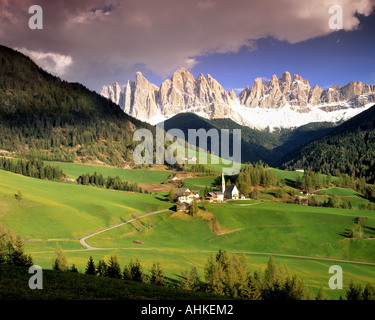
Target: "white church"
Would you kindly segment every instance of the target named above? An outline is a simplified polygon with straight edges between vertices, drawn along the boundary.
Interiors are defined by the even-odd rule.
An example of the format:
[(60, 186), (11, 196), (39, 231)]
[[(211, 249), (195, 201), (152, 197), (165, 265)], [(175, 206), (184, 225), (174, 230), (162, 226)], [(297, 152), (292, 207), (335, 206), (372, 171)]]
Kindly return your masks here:
[(239, 193), (237, 188), (236, 185), (234, 185), (226, 186), (225, 181), (224, 174), (222, 173), (221, 192), (223, 193), (224, 197), (224, 199), (231, 199), (235, 200), (239, 199)]
[(205, 200), (212, 202), (222, 202), (225, 200), (235, 200), (239, 199), (239, 192), (236, 186), (234, 185), (226, 186), (225, 181), (224, 175), (222, 173), (221, 190), (222, 191), (217, 191), (209, 192), (206, 197)]

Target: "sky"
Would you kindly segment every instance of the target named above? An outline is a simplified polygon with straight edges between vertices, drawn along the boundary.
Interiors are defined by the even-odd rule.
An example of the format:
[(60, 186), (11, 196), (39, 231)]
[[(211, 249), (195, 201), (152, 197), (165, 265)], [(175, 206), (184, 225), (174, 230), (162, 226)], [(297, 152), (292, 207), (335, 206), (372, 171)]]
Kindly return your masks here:
[[(129, 80), (134, 80), (136, 71), (141, 71), (148, 80), (159, 86), (163, 80), (170, 78), (174, 71), (181, 67), (189, 69), (196, 78), (200, 73), (212, 75), (227, 90), (234, 90), (238, 93), (246, 86), (252, 86), (254, 79), (259, 77), (268, 82), (274, 73), (278, 78), (286, 71), (299, 75), (308, 80), (312, 86), (319, 85), (325, 89), (332, 85), (344, 85), (351, 81), (361, 81), (367, 84), (375, 84), (375, 0), (184, 0), (0, 0), (0, 44), (16, 49), (30, 56), (36, 63), (49, 72), (71, 82), (79, 82), (100, 93), (102, 86), (118, 82), (123, 85)], [(43, 29), (30, 29), (29, 22), (35, 12), (29, 13), (29, 7), (37, 3), (43, 10)], [(342, 10), (342, 26), (335, 28), (340, 21), (337, 6)]]

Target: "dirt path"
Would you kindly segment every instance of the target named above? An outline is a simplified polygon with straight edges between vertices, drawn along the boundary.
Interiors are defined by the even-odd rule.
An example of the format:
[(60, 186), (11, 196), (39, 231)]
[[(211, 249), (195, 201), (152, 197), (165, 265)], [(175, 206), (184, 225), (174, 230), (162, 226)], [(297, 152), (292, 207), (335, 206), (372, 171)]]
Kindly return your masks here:
[(262, 202), (264, 201), (260, 202), (252, 203), (245, 204), (247, 203), (231, 203), (232, 205), (239, 206), (251, 206), (261, 204), (265, 202), (266, 201)]
[(88, 235), (80, 239), (80, 244), (86, 248), (88, 250), (103, 250), (103, 248), (98, 248), (91, 246), (88, 244), (87, 244), (86, 240), (91, 237), (110, 230), (127, 224), (142, 218), (154, 215), (160, 213), (169, 211), (169, 209), (163, 209), (165, 210), (154, 211), (132, 219), (126, 221), (101, 230), (94, 233)]

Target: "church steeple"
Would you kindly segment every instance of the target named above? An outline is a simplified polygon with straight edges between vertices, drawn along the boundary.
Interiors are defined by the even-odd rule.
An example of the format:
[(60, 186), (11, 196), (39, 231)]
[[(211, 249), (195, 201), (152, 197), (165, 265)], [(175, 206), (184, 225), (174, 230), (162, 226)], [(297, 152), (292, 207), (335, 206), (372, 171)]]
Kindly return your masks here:
[(222, 172), (222, 178), (221, 187), (221, 191), (224, 195), (225, 193), (225, 185), (226, 187), (224, 175)]

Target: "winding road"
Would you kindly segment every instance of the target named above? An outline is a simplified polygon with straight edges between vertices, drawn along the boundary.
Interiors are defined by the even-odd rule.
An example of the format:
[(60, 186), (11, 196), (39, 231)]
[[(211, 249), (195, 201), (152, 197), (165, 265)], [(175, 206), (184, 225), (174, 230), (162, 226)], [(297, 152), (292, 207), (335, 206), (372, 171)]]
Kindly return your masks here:
[(107, 231), (112, 229), (117, 228), (130, 223), (137, 220), (150, 216), (160, 213), (170, 211), (169, 209), (163, 209), (165, 210), (154, 211), (134, 218), (118, 224), (112, 226), (88, 235), (80, 239), (80, 244), (86, 248), (88, 250), (104, 250), (103, 248), (99, 248), (91, 246), (87, 244), (86, 240), (91, 237)]

